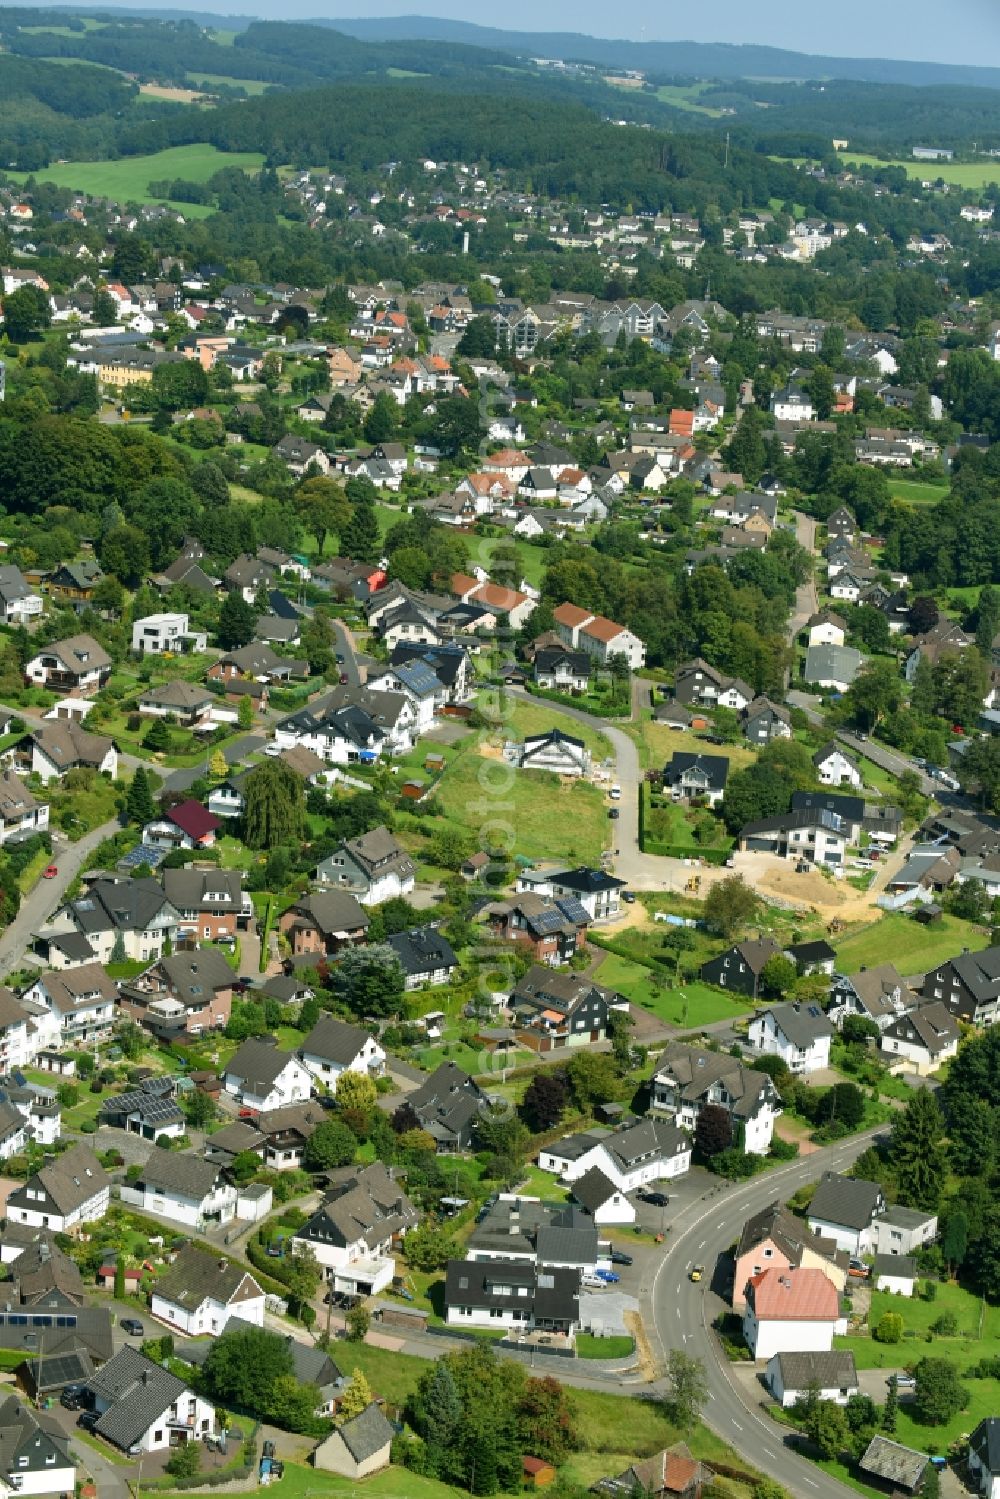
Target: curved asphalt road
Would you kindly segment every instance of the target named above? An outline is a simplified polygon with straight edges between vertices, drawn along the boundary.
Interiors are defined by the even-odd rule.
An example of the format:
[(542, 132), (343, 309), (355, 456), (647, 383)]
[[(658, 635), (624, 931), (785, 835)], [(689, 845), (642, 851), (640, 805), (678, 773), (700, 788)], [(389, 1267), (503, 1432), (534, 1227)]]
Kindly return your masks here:
[[(785, 1200), (800, 1187), (817, 1180), (827, 1170), (845, 1170), (880, 1132), (874, 1130), (817, 1151), (785, 1167), (741, 1185), (721, 1184), (714, 1194), (695, 1203), (675, 1220), (668, 1249), (656, 1273), (652, 1288), (652, 1322), (664, 1361), (670, 1349), (681, 1348), (704, 1361), (710, 1396), (701, 1415), (709, 1426), (756, 1467), (786, 1487), (790, 1493), (812, 1499), (845, 1499), (854, 1492), (788, 1447), (786, 1430), (761, 1414), (755, 1401), (738, 1381), (711, 1327), (714, 1319), (730, 1305), (717, 1294), (716, 1261), (739, 1236), (747, 1217), (775, 1199)], [(689, 1280), (690, 1267), (695, 1263), (705, 1265), (705, 1278), (697, 1285)]]

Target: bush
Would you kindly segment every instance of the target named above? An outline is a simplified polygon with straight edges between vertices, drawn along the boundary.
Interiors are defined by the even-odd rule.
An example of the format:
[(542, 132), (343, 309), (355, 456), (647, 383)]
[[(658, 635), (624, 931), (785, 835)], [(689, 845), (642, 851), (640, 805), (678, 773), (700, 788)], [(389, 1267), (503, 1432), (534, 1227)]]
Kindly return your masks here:
[(784, 1161), (795, 1159), (799, 1153), (799, 1146), (797, 1142), (791, 1141), (785, 1141), (777, 1137), (773, 1137), (769, 1151), (769, 1156), (774, 1159)]
[(958, 1333), (958, 1320), (954, 1311), (948, 1310), (941, 1313), (931, 1325), (930, 1331), (937, 1336), (952, 1337)]
[(892, 1312), (885, 1312), (872, 1330), (872, 1337), (877, 1341), (884, 1344), (896, 1344), (902, 1340), (904, 1324), (902, 1316), (898, 1313)]
[(96, 1120), (92, 1119), (87, 1119), (82, 1122), (79, 1127), (81, 1133), (90, 1134), (96, 1134), (98, 1127)]

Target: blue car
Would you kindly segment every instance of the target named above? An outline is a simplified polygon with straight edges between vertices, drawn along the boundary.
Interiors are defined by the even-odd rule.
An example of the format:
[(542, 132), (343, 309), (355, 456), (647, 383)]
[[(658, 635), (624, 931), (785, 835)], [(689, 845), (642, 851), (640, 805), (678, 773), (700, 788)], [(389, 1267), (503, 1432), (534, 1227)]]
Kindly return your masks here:
[(620, 1282), (620, 1276), (613, 1271), (601, 1269), (594, 1271), (597, 1278), (607, 1284), (613, 1284)]

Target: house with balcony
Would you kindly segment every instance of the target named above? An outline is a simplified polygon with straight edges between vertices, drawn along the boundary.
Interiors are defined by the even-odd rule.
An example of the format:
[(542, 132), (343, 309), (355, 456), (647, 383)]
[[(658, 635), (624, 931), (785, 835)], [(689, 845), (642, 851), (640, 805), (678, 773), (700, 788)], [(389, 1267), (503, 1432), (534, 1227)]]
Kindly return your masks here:
[(0, 1462), (4, 1476), (0, 1480), (5, 1495), (55, 1496), (77, 1493), (77, 1463), (69, 1448), (69, 1439), (54, 1419), (41, 1410), (36, 1411), (19, 1395), (10, 1390), (0, 1402)]
[(372, 1296), (390, 1285), (396, 1270), (392, 1250), (418, 1222), (419, 1213), (380, 1161), (365, 1167), (347, 1167), (338, 1173), (338, 1179), (324, 1202), (294, 1235), (293, 1246), (307, 1246), (315, 1255), (332, 1290)]
[(134, 621), (132, 629), (132, 651), (139, 655), (153, 655), (203, 653), (207, 648), (207, 633), (200, 631), (191, 631), (189, 627), (189, 616), (185, 613), (164, 612), (149, 615)]
[[(263, 1159), (266, 1166), (273, 1170), (292, 1170), (301, 1167), (305, 1148), (316, 1129), (329, 1115), (317, 1100), (312, 1100), (271, 1109), (257, 1116), (255, 1122), (263, 1147)], [(238, 1216), (242, 1215), (238, 1204)]]
[(609, 1029), (609, 1013), (615, 1009), (627, 1010), (627, 1002), (614, 991), (600, 986), (580, 974), (556, 972), (548, 966), (534, 965), (517, 983), (509, 998), (514, 1026), (523, 1042), (538, 1051), (548, 1051), (558, 1046), (579, 1047), (606, 1040)]
[(7, 986), (0, 984), (0, 1076), (5, 1076), (14, 1070), (21, 1070), (33, 1062), (38, 1050), (37, 1033), (31, 1006), (26, 1006)]
[(159, 959), (133, 980), (120, 986), (119, 999), (122, 1010), (160, 1039), (170, 1039), (182, 1032), (193, 1035), (224, 1028), (231, 1015), (234, 974), (222, 953), (212, 947), (172, 953)]
[(828, 1067), (830, 1063), (830, 1048), (835, 1029), (818, 1004), (791, 1002), (772, 1006), (758, 1013), (751, 1019), (748, 1030), (748, 1045), (753, 1054), (779, 1056), (791, 1072), (797, 1075), (805, 1075)]
[(541, 1266), (520, 1260), (495, 1258), (480, 1260), (452, 1260), (448, 1262), (445, 1287), (445, 1320), (449, 1326), (521, 1332), (548, 1332), (570, 1342), (579, 1326), (579, 1296), (580, 1278), (578, 1269)]
[(35, 978), (21, 994), (22, 1000), (33, 1006), (40, 1006), (51, 1018), (51, 1026), (43, 1025), (44, 1045), (64, 1046), (77, 1044), (91, 1049), (110, 1036), (116, 1017), (117, 987), (101, 963), (91, 962), (66, 970), (48, 970)]
[(831, 1001), (827, 1012), (830, 1019), (839, 1028), (846, 1016), (857, 1016), (874, 1021), (882, 1032), (896, 1019), (917, 1008), (921, 1002), (920, 996), (910, 988), (891, 961), (871, 967), (864, 967), (850, 975), (834, 973), (831, 986)]
[(25, 681), (28, 686), (40, 686), (67, 696), (92, 697), (106, 684), (111, 674), (112, 660), (102, 646), (90, 635), (80, 634), (45, 646), (25, 664)]
[(7, 1223), (67, 1233), (76, 1227), (102, 1218), (109, 1208), (111, 1179), (89, 1146), (80, 1143), (31, 1175), (7, 1196)]
[(204, 686), (178, 679), (158, 686), (146, 688), (139, 696), (139, 711), (142, 716), (157, 718), (172, 717), (181, 727), (194, 728), (204, 725), (209, 726), (217, 719), (217, 710), (228, 707), (224, 700)]
[(127, 1343), (87, 1381), (86, 1402), (99, 1416), (93, 1431), (126, 1454), (162, 1452), (193, 1442), (200, 1442), (215, 1432), (215, 1411), (213, 1406), (195, 1393), (177, 1376)]
[(242, 873), (237, 870), (223, 870), (213, 866), (188, 865), (182, 868), (163, 870), (162, 881), (165, 894), (180, 917), (180, 932), (206, 942), (215, 942), (222, 938), (235, 938), (238, 932), (248, 930), (253, 919), (252, 899), (242, 890)]
[(775, 1120), (781, 1112), (781, 1101), (773, 1082), (767, 1074), (748, 1068), (738, 1058), (677, 1042), (668, 1045), (655, 1066), (652, 1079), (651, 1112), (671, 1118), (680, 1128), (694, 1132), (701, 1109), (710, 1105), (721, 1107), (729, 1114), (733, 1130), (734, 1143), (740, 1143), (748, 1154), (766, 1154), (771, 1142)]
[(237, 1263), (190, 1243), (185, 1246), (157, 1279), (153, 1289), (150, 1308), (153, 1317), (188, 1337), (208, 1336), (215, 1338), (224, 1332), (231, 1318), (238, 1318), (242, 1325), (264, 1326), (265, 1295), (257, 1281)]
[(49, 824), (49, 803), (39, 801), (12, 770), (5, 770), (0, 773), (0, 845), (17, 836), (25, 836), (48, 829)]
[(375, 1037), (361, 1028), (347, 1023), (328, 1015), (322, 1015), (302, 1043), (298, 1055), (304, 1067), (316, 1082), (335, 1094), (338, 1078), (348, 1070), (372, 1077), (382, 1076), (385, 1069), (386, 1053)]
[(217, 832), (222, 824), (218, 818), (199, 802), (192, 798), (171, 807), (163, 813), (144, 825), (142, 832), (142, 843), (171, 851), (180, 849), (187, 850), (209, 848), (215, 845)]
[(273, 1040), (252, 1038), (243, 1042), (220, 1073), (223, 1089), (243, 1107), (259, 1111), (265, 1111), (308, 1099), (312, 1089), (312, 1073), (297, 1054), (281, 1050)]
[(533, 961), (553, 966), (564, 964), (586, 945), (586, 935), (590, 919), (586, 910), (576, 899), (568, 897), (552, 898), (533, 893), (524, 893), (485, 908), (485, 913), (493, 935), (516, 943), (530, 951)]
[(682, 752), (675, 752), (663, 770), (663, 786), (668, 789), (673, 800), (681, 802), (703, 802), (713, 808), (721, 802), (724, 795), (730, 765), (729, 758), (722, 755)]
[(358, 837), (344, 840), (317, 868), (315, 878), (318, 885), (349, 891), (363, 906), (378, 905), (397, 896), (404, 896), (413, 890), (415, 883), (415, 866), (411, 857), (388, 829), (382, 826)]
[(26, 627), (30, 620), (39, 618), (43, 612), (44, 600), (26, 581), (18, 567), (10, 564), (0, 565), (0, 616), (7, 625)]
[(880, 1044), (881, 1060), (893, 1071), (923, 1076), (931, 1074), (957, 1054), (960, 1037), (959, 1020), (942, 1001), (932, 1000), (890, 1021), (881, 1034)]
[(593, 924), (614, 919), (620, 912), (620, 894), (627, 882), (600, 869), (581, 866), (573, 870), (545, 868), (523, 870), (516, 876), (515, 889), (517, 893), (531, 891), (540, 895), (558, 898), (566, 897), (574, 899), (582, 906)]
[(510, 745), (504, 752), (521, 770), (547, 770), (562, 776), (583, 777), (590, 775), (591, 757), (582, 739), (558, 729), (553, 729), (545, 733), (526, 737), (523, 743)]
[(557, 1174), (565, 1183), (572, 1183), (596, 1169), (623, 1194), (662, 1180), (677, 1178), (689, 1171), (693, 1144), (691, 1135), (664, 1119), (647, 1118), (629, 1123), (616, 1130), (599, 1128), (564, 1137), (541, 1150), (538, 1160), (539, 1169)]
[(200, 1232), (213, 1225), (225, 1225), (236, 1217), (237, 1189), (219, 1165), (191, 1153), (153, 1149), (137, 1180), (122, 1185), (120, 1189), (122, 1201), (167, 1219), (174, 1224)]
[(589, 653), (560, 647), (549, 647), (537, 651), (534, 658), (534, 680), (538, 686), (548, 690), (580, 695), (586, 692), (590, 679), (593, 658)]
[[(166, 897), (161, 885), (151, 877), (141, 879), (101, 877), (91, 881), (84, 893), (64, 905), (51, 920), (38, 929), (35, 938), (35, 951), (54, 968), (72, 967), (82, 962), (155, 961), (163, 950), (164, 942), (176, 942), (180, 919), (179, 914)], [(65, 938), (76, 933), (83, 941), (79, 943), (66, 943)]]

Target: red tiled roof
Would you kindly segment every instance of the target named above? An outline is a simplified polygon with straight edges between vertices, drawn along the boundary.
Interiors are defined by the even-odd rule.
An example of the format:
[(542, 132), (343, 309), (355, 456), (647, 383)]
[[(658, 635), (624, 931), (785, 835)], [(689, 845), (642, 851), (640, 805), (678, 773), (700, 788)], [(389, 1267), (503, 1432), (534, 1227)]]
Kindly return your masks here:
[(591, 612), (569, 602), (565, 602), (553, 611), (553, 617), (556, 622), (571, 628), (582, 625), (585, 621), (591, 618)]
[(748, 1284), (748, 1297), (752, 1302), (754, 1312), (758, 1320), (836, 1321), (839, 1314), (839, 1300), (836, 1288), (821, 1270), (812, 1268), (783, 1269), (779, 1267), (771, 1267), (752, 1277)]
[(171, 808), (167, 815), (169, 819), (190, 838), (198, 840), (217, 830), (221, 825), (220, 819), (210, 812), (201, 804), (192, 798)]

